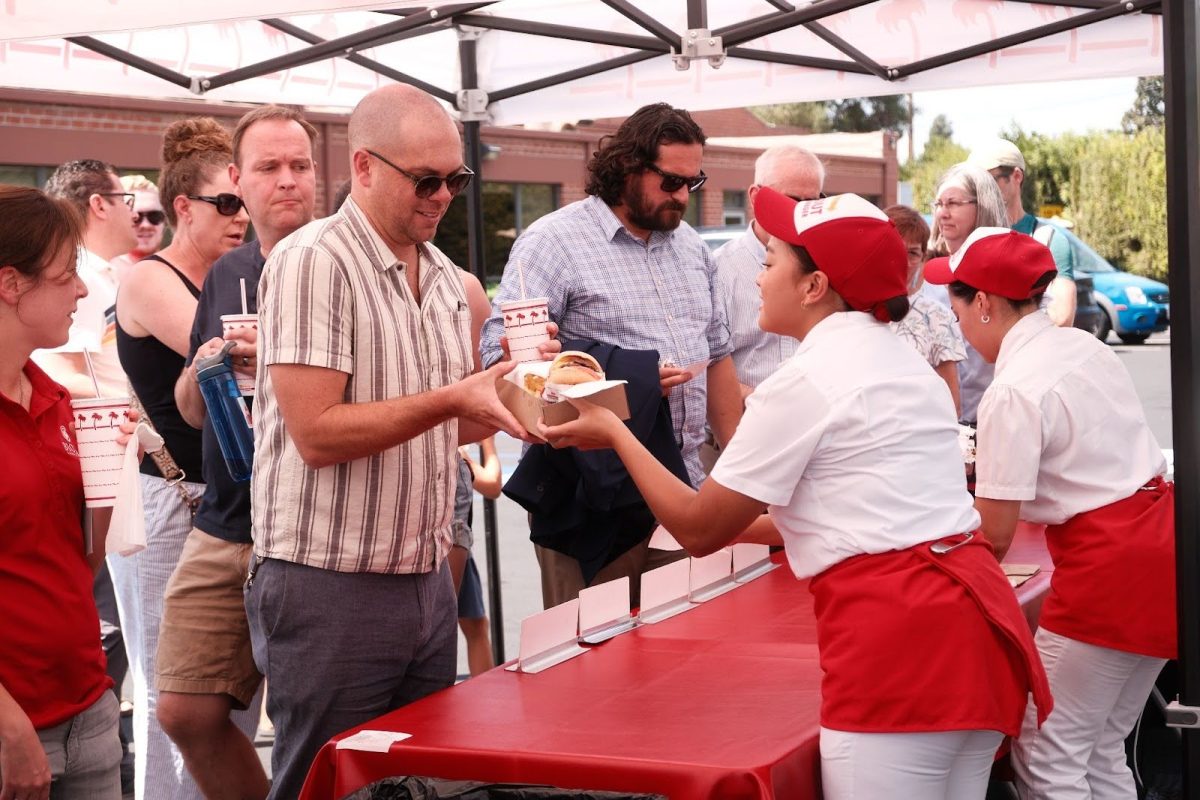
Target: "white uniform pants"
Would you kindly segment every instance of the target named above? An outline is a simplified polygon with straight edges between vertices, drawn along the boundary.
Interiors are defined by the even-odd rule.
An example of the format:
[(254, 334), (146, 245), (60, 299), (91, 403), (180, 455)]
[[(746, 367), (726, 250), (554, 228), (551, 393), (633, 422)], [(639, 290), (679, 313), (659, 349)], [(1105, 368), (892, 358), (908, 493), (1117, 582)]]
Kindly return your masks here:
[(985, 797), (990, 771), (1003, 735), (998, 731), (975, 730), (922, 733), (857, 733), (834, 730), (821, 727), (820, 742), (823, 796), (827, 800), (879, 800), (883, 798), (902, 798), (906, 800), (981, 800)]
[(1135, 725), (1165, 660), (1087, 644), (1041, 629), (1034, 635), (1054, 700), (1054, 709), (1040, 730), (1036, 728), (1036, 711), (1031, 707), (1027, 710), (1020, 738), (1013, 744), (1012, 759), (1021, 800), (1136, 800), (1135, 784), (1126, 760), (1124, 741)]

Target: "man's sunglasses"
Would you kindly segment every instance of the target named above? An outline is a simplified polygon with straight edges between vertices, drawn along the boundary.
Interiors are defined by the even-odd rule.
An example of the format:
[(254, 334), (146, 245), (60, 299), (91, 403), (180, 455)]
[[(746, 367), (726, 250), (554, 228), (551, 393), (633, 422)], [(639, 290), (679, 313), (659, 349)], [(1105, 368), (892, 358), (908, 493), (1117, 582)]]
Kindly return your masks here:
[(197, 200), (209, 203), (215, 206), (218, 213), (223, 216), (234, 216), (244, 207), (244, 203), (240, 197), (231, 193), (220, 193), (214, 196), (208, 195), (187, 195), (188, 199)]
[(111, 198), (121, 198), (122, 202), (132, 211), (135, 203), (135, 196), (133, 193), (121, 192), (104, 192), (96, 194), (102, 197)]
[(667, 172), (652, 164), (646, 164), (646, 168), (656, 173), (662, 177), (660, 187), (663, 192), (671, 194), (686, 186), (689, 193), (693, 193), (700, 189), (707, 179), (706, 174), (702, 171), (696, 176), (683, 176)]
[(469, 185), (474, 174), (470, 169), (464, 166), (453, 174), (443, 177), (436, 175), (417, 176), (400, 167), (381, 155), (367, 148), (365, 152), (381, 161), (413, 182), (416, 196), (423, 199), (427, 199), (437, 193), (444, 183), (451, 196), (456, 196)]
[(140, 225), (144, 221), (156, 226), (165, 223), (165, 213), (159, 209), (137, 213), (134, 220), (134, 225)]

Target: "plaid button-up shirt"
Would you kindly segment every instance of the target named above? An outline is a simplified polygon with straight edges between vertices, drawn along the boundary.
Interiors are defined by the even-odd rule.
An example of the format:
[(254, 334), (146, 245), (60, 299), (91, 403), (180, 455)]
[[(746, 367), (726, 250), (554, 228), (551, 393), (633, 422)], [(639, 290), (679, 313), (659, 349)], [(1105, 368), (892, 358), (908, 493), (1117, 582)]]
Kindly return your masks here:
[[(590, 197), (564, 207), (536, 221), (514, 243), (493, 308), (493, 314), (483, 328), (480, 351), (485, 365), (501, 358), (499, 339), (504, 329), (498, 305), (521, 297), (521, 272), (527, 297), (547, 297), (550, 316), (559, 326), (561, 339), (594, 339), (629, 349), (652, 350), (681, 367), (729, 355), (729, 334), (724, 305), (717, 297), (715, 266), (707, 246), (686, 222), (672, 232), (654, 232), (646, 243), (631, 234), (601, 198)], [(670, 404), (676, 437), (694, 484), (704, 478), (697, 451), (704, 440), (706, 413), (706, 374), (703, 370), (692, 380), (672, 390)]]

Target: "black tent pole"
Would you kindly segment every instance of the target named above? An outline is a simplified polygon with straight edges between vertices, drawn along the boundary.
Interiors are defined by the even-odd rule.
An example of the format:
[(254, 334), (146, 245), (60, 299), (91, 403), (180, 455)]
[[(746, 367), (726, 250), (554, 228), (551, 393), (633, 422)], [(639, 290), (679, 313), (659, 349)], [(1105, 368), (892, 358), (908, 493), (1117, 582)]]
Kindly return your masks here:
[[(486, 287), (486, 274), (482, 193), (482, 161), (481, 120), (486, 112), (486, 98), (479, 93), (476, 54), (477, 40), (483, 29), (459, 26), (459, 52), (462, 86), (458, 106), (462, 118), (466, 165), (475, 173), (475, 178), (468, 187), (466, 198), (467, 206), (467, 236), (470, 269)], [(498, 665), (505, 660), (505, 649), (496, 502), (485, 497), (483, 505), (488, 582), (488, 607), (493, 657)]]
[(1200, 31), (1200, 11), (1197, 0), (1164, 0), (1162, 28), (1165, 48), (1164, 74), (1166, 105), (1165, 149), (1169, 278), (1172, 303), (1171, 334), (1171, 378), (1176, 479), (1178, 484), (1175, 500), (1179, 638), (1180, 698), (1170, 707), (1168, 717), (1183, 730), (1184, 798), (1200, 800), (1200, 541), (1196, 535), (1200, 522), (1200, 419), (1195, 411), (1200, 407), (1200, 263), (1200, 127), (1200, 60), (1196, 54)]

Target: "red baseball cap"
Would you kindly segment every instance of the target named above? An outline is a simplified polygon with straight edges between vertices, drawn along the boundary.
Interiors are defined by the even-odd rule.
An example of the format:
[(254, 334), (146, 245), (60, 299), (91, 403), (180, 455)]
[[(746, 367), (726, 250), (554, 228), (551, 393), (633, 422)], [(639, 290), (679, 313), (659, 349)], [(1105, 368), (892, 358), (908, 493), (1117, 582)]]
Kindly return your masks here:
[(981, 227), (972, 231), (960, 249), (951, 256), (932, 259), (924, 266), (924, 278), (931, 283), (944, 285), (958, 281), (979, 290), (1017, 301), (1029, 299), (1044, 291), (1049, 282), (1044, 277), (1049, 273), (1057, 274), (1057, 268), (1050, 250), (1031, 236), (1007, 228)]
[(807, 201), (797, 201), (768, 187), (761, 187), (756, 195), (754, 205), (755, 220), (769, 234), (806, 250), (820, 271), (827, 275), (831, 286), (853, 309), (871, 313), (883, 322), (890, 319), (884, 304), (895, 297), (907, 297), (907, 251), (903, 240), (888, 217), (875, 206), (858, 195), (845, 194)]

